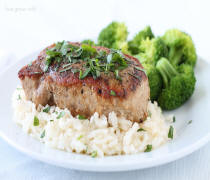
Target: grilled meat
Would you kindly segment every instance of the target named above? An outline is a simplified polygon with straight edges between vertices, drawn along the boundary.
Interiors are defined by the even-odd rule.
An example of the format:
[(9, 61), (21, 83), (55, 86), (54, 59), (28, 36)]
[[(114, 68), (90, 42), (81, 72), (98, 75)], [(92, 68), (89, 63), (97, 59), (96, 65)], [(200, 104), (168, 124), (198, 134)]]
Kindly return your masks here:
[[(74, 117), (79, 114), (88, 117), (97, 112), (101, 115), (103, 114), (107, 116), (110, 112), (114, 111), (118, 116), (122, 116), (132, 121), (140, 122), (144, 120), (147, 115), (147, 107), (150, 91), (147, 77), (140, 62), (135, 58), (131, 56), (123, 54), (118, 51), (114, 51), (103, 47), (88, 47), (90, 51), (95, 50), (97, 51), (88, 57), (82, 55), (86, 51), (82, 51), (81, 44), (76, 43), (64, 42), (71, 46), (63, 49), (55, 44), (48, 47), (41, 52), (36, 60), (33, 61), (32, 64), (24, 66), (18, 73), (20, 79), (27, 99), (32, 101), (37, 105), (39, 104), (44, 105), (48, 104), (57, 106), (61, 108), (68, 108)], [(99, 54), (103, 52), (98, 61), (95, 54)], [(113, 59), (115, 55), (119, 58), (120, 64), (117, 58)], [(90, 63), (96, 64), (93, 67)], [(58, 52), (62, 52), (62, 57)], [(108, 64), (110, 68), (107, 72)], [(116, 66), (111, 67), (112, 63)], [(77, 50), (73, 50), (75, 46)], [(103, 56), (104, 60), (100, 60)], [(107, 63), (103, 63), (106, 59)]]

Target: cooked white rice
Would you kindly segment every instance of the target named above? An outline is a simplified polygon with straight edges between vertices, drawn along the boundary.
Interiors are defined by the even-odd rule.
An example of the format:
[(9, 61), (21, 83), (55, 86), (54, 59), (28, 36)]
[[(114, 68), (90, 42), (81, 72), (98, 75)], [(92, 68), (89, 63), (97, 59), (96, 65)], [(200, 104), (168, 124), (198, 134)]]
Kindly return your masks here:
[[(123, 154), (132, 154), (142, 152), (144, 152), (148, 145), (152, 145), (152, 149), (154, 149), (165, 143), (169, 140), (168, 136), (169, 128), (169, 124), (167, 118), (163, 116), (161, 109), (158, 106), (156, 102), (154, 104), (149, 101), (148, 108), (150, 116), (142, 123), (134, 123), (123, 118), (118, 118), (114, 112), (111, 112), (108, 117), (100, 116), (96, 111), (89, 120), (81, 120), (76, 117), (73, 117), (68, 109), (61, 109), (52, 105), (48, 113), (42, 111), (48, 106), (44, 107), (40, 105), (36, 109), (34, 103), (26, 100), (24, 92), (21, 88), (17, 88), (12, 97), (15, 117), (14, 119), (16, 123), (22, 127), (23, 131), (42, 142), (51, 147), (70, 152), (83, 153), (99, 157)], [(36, 116), (39, 121), (39, 126), (34, 126), (34, 117)], [(137, 130), (141, 128), (141, 132)], [(62, 117), (58, 118), (60, 114)]]

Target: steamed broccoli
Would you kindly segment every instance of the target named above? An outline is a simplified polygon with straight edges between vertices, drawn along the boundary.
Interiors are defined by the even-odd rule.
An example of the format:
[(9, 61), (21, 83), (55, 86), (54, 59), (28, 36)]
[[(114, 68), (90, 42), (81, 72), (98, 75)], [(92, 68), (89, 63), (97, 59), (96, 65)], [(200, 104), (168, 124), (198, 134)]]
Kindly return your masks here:
[(140, 47), (142, 40), (146, 39), (146, 38), (150, 39), (154, 38), (154, 35), (153, 34), (150, 26), (145, 27), (142, 31), (141, 31), (137, 34), (136, 35), (133, 39), (134, 40), (129, 41), (128, 44), (128, 50), (132, 53), (130, 54), (135, 55), (139, 53), (140, 51), (139, 47)]
[(149, 81), (150, 91), (150, 98), (152, 101), (157, 100), (158, 97), (161, 92), (163, 84), (162, 82), (162, 78), (159, 72), (156, 68), (156, 67), (150, 64), (142, 64), (145, 70)]
[(128, 50), (128, 44), (125, 40), (124, 42), (118, 42), (117, 45), (117, 49), (121, 50), (122, 52), (126, 54), (130, 54)]
[(158, 102), (162, 109), (169, 110), (171, 110), (179, 107), (191, 97), (194, 91), (196, 79), (195, 78), (192, 66), (185, 64), (180, 65), (177, 69), (174, 68), (169, 61), (165, 58), (162, 58), (158, 61), (156, 66), (162, 76), (164, 87), (158, 98)]
[(157, 61), (162, 57), (167, 57), (168, 55), (168, 51), (167, 47), (164, 42), (160, 37), (159, 37), (151, 39), (147, 38), (144, 40), (142, 40), (140, 47), (140, 52), (141, 50), (140, 56), (142, 56), (142, 63), (147, 63), (151, 64), (156, 65)]
[(179, 65), (183, 63), (191, 65), (193, 67), (195, 66), (197, 57), (196, 54), (195, 48), (192, 40), (190, 36), (187, 34), (178, 30), (179, 29), (173, 29), (166, 31), (166, 32), (163, 37), (164, 42), (165, 42), (169, 49), (169, 60), (174, 66)]
[(123, 23), (115, 22), (113, 22), (110, 24), (105, 28), (101, 31), (98, 37), (98, 45), (103, 46), (110, 48), (117, 49), (124, 49), (121, 51), (127, 51), (127, 42), (126, 42), (128, 34), (127, 28), (125, 24)]
[(91, 46), (94, 46), (95, 44), (95, 42), (89, 39), (86, 39), (81, 42), (83, 44), (87, 44)]

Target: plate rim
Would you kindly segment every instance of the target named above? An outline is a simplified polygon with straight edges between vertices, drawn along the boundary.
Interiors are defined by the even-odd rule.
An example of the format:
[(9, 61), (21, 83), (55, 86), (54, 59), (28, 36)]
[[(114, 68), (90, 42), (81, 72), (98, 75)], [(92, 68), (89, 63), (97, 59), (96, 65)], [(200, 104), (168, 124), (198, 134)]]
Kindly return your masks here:
[[(68, 163), (64, 164), (62, 160), (62, 162), (58, 162), (58, 160), (53, 160), (44, 156), (44, 155), (35, 152), (29, 151), (28, 150), (28, 149), (23, 147), (18, 144), (17, 144), (12, 140), (8, 138), (5, 134), (0, 131), (0, 137), (4, 140), (11, 146), (18, 150), (20, 152), (27, 155), (27, 156), (31, 157), (36, 160), (60, 167), (77, 170), (83, 171), (94, 172), (117, 172), (128, 171), (144, 169), (150, 168), (162, 165), (181, 159), (181, 158), (189, 155), (196, 151), (205, 145), (209, 142), (210, 142), (210, 132), (205, 136), (203, 137), (198, 141), (182, 149), (170, 154), (171, 155), (164, 156), (164, 158), (153, 158), (149, 161), (147, 161), (147, 165), (142, 167), (143, 166), (136, 161), (133, 161), (129, 163), (125, 164), (118, 164), (118, 167), (112, 166), (110, 163), (109, 166), (102, 164), (104, 165), (98, 165), (98, 167), (95, 166), (91, 164), (87, 165), (86, 163), (77, 161), (72, 162), (68, 161)], [(131, 155), (126, 155), (129, 156), (138, 156), (138, 154), (133, 154)], [(153, 162), (153, 164), (152, 165), (149, 163)], [(25, 134), (26, 136), (29, 134)], [(131, 165), (132, 163), (132, 166), (128, 166)], [(74, 155), (73, 152), (72, 155)]]

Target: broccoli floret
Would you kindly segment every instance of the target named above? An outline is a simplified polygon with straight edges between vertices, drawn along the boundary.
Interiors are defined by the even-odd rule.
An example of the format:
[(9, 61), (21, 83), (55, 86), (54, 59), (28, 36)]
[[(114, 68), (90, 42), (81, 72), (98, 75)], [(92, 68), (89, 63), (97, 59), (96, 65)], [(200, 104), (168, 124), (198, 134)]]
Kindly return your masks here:
[(110, 48), (117, 49), (121, 49), (126, 43), (127, 38), (128, 34), (127, 28), (125, 24), (123, 23), (115, 22), (113, 22), (110, 24), (100, 32), (98, 39), (98, 45), (103, 46)]
[(151, 64), (156, 65), (157, 61), (162, 57), (167, 57), (168, 55), (168, 50), (166, 45), (163, 40), (159, 37), (151, 39), (147, 38), (144, 40), (142, 40), (140, 47), (140, 51), (143, 52), (139, 54), (143, 57), (142, 60), (143, 62)]
[(163, 84), (162, 79), (162, 78), (159, 72), (156, 68), (156, 67), (150, 64), (142, 64), (145, 70), (149, 81), (150, 91), (150, 98), (152, 101), (157, 100), (158, 97), (161, 92)]
[(124, 42), (118, 42), (117, 45), (118, 48), (116, 48), (122, 51), (122, 52), (126, 54), (130, 54), (128, 50), (128, 44), (125, 40)]
[(142, 63), (146, 64), (147, 62), (151, 62), (150, 61), (146, 55), (147, 54), (141, 53), (138, 54), (133, 56), (136, 58)]
[(95, 44), (95, 42), (89, 39), (85, 39), (87, 40), (84, 40), (80, 43), (85, 44), (87, 44), (91, 46), (94, 46)]
[(142, 40), (146, 39), (146, 38), (150, 39), (154, 38), (154, 35), (153, 34), (150, 26), (146, 26), (144, 29), (134, 36), (136, 37), (132, 38), (134, 39), (128, 42), (128, 50), (132, 53), (130, 54), (135, 55), (139, 53), (140, 51), (139, 47), (140, 47)]
[(169, 49), (169, 60), (172, 64), (173, 65), (179, 65), (183, 63), (185, 63), (190, 65), (193, 67), (195, 66), (197, 57), (195, 47), (191, 38), (189, 35), (176, 29), (167, 30), (163, 37), (164, 42), (165, 42)]
[(194, 91), (196, 79), (195, 78), (192, 66), (185, 64), (183, 64), (175, 69), (169, 61), (165, 58), (161, 58), (157, 63), (156, 67), (159, 71), (162, 77), (163, 81), (164, 87), (158, 98), (158, 102), (162, 109), (169, 110), (175, 109), (179, 107), (191, 97)]

